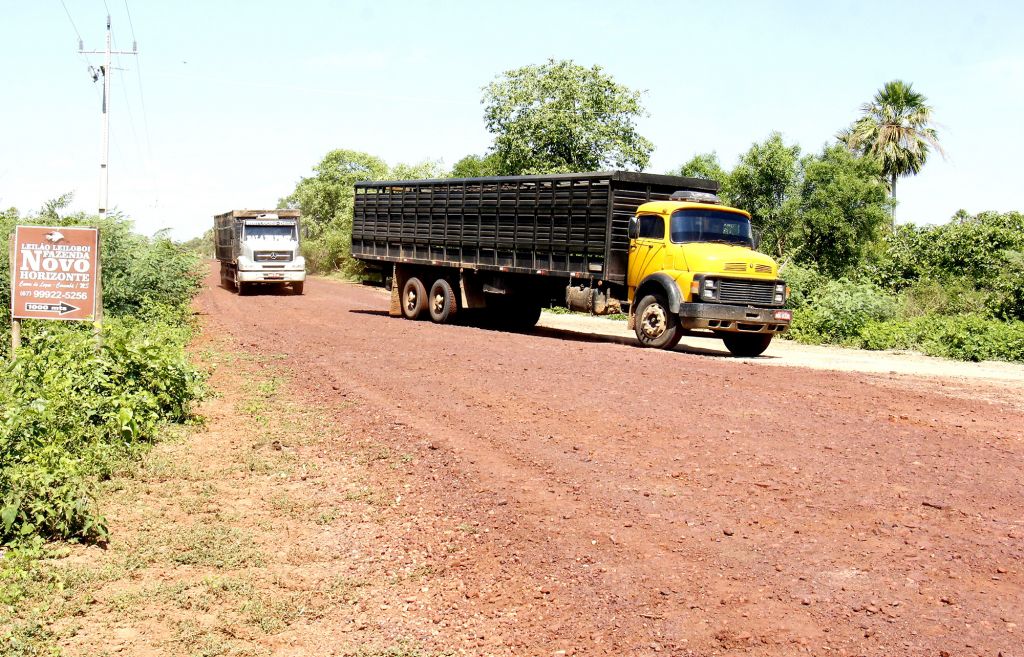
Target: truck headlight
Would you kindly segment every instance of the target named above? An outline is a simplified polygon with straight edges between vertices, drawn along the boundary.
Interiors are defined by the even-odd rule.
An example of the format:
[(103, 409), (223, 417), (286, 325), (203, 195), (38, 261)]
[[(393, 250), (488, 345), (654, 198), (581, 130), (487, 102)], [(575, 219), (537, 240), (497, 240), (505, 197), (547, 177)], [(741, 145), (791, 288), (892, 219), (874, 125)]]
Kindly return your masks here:
[(705, 279), (703, 282), (703, 287), (701, 293), (701, 297), (704, 299), (714, 300), (716, 296), (716, 281), (712, 279)]

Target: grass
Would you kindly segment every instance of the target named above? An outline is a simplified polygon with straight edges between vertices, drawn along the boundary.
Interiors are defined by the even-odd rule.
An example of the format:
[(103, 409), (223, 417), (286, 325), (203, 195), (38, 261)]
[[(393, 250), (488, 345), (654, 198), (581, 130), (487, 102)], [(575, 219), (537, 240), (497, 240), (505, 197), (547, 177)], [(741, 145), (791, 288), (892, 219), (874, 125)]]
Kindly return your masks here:
[[(319, 464), (303, 462), (303, 446), (317, 443), (336, 431), (330, 411), (304, 408), (281, 394), (288, 380), (283, 370), (265, 357), (208, 350), (202, 355), (209, 369), (225, 363), (249, 378), (241, 387), (242, 394), (229, 405), (246, 423), (241, 446), (236, 439), (230, 444), (231, 458), (209, 463), (192, 455), (180, 441), (206, 429), (198, 423), (175, 435), (169, 447), (154, 450), (103, 484), (103, 495), (116, 497), (124, 510), (113, 528), (115, 538), (103, 554), (92, 548), (58, 548), (35, 546), (34, 550), (7, 551), (0, 560), (0, 656), (59, 655), (59, 647), (75, 636), (86, 645), (100, 637), (94, 632), (112, 622), (157, 628), (164, 652), (204, 656), (269, 654), (260, 638), (282, 632), (302, 619), (320, 619), (378, 595), (395, 585), (429, 580), (435, 570), (426, 564), (371, 583), (357, 574), (336, 575), (308, 586), (297, 586), (288, 569), (280, 572), (268, 567), (280, 564), (297, 568), (325, 561), (315, 542), (271, 545), (265, 555), (256, 535), (280, 533), (283, 521), (311, 526), (341, 525), (338, 519), (393, 505), (393, 496), (383, 487), (359, 484), (361, 476), (331, 500), (297, 496), (291, 483), (322, 475)], [(414, 454), (377, 445), (345, 453), (345, 461), (356, 467), (384, 463), (395, 467), (416, 462)], [(219, 498), (240, 482), (265, 489), (260, 504), (236, 512)], [(363, 657), (432, 657), (410, 643), (350, 648)], [(122, 524), (133, 517), (130, 533)]]
[(202, 522), (178, 530), (169, 542), (172, 552), (171, 561), (183, 565), (214, 567), (218, 569), (235, 569), (252, 566), (258, 566), (264, 563), (263, 557), (247, 532), (222, 524), (209, 524)]

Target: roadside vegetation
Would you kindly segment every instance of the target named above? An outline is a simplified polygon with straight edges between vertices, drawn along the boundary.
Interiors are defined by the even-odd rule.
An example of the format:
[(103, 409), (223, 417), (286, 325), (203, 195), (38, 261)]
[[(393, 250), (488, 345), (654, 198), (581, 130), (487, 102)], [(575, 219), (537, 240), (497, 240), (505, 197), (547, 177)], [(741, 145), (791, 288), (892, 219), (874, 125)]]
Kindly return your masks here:
[[(184, 348), (192, 333), (189, 304), (201, 281), (195, 258), (163, 235), (147, 238), (133, 233), (131, 223), (120, 217), (100, 218), (81, 214), (60, 217), (58, 212), (69, 199), (62, 198), (34, 214), (23, 215), (13, 209), (0, 213), (0, 234), (9, 235), (15, 225), (38, 224), (61, 226), (87, 225), (100, 227), (104, 318), (98, 337), (88, 322), (24, 321), (21, 346), (12, 362), (8, 338), (0, 350), (0, 605), (14, 605), (38, 575), (36, 563), (46, 541), (61, 540), (104, 543), (110, 531), (94, 496), (96, 485), (134, 460), (154, 442), (169, 425), (189, 420), (191, 404), (202, 392), (202, 376), (187, 360)], [(0, 298), (10, 298), (10, 283), (7, 248), (0, 255)], [(0, 629), (0, 652), (16, 648), (13, 630)], [(0, 319), (5, 335), (10, 335), (10, 307), (4, 304)]]
[[(724, 201), (751, 212), (762, 250), (778, 260), (793, 292), (794, 323), (789, 337), (807, 343), (826, 343), (871, 349), (908, 349), (961, 360), (1024, 360), (1024, 216), (1017, 212), (969, 214), (963, 211), (924, 226), (895, 223), (897, 180), (919, 173), (932, 155), (943, 153), (927, 99), (905, 81), (886, 82), (852, 122), (833, 136), (823, 135), (824, 147), (808, 154), (777, 132), (752, 145), (731, 168), (722, 165), (715, 153), (701, 153), (668, 173), (717, 180)], [(354, 278), (361, 274), (360, 264), (350, 258), (353, 183), (364, 180), (491, 176), (626, 168), (644, 170), (655, 146), (636, 131), (636, 120), (645, 115), (641, 94), (615, 82), (599, 67), (586, 68), (569, 61), (551, 61), (502, 73), (483, 89), (484, 121), (494, 140), (487, 153), (466, 155), (448, 171), (438, 162), (391, 166), (370, 154), (344, 150), (331, 151), (281, 204), (302, 209), (308, 238), (304, 249), (311, 270), (323, 273), (335, 271)]]

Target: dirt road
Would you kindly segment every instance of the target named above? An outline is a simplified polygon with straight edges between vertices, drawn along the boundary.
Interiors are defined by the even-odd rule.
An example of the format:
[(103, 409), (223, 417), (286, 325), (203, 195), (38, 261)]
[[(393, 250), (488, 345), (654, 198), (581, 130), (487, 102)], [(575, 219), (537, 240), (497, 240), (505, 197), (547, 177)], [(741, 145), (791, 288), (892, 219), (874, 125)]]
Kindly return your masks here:
[[(467, 620), (480, 629), (479, 654), (740, 654), (946, 654), (1024, 654), (1020, 623), (1024, 618), (1024, 411), (1008, 402), (1004, 383), (980, 381), (968, 388), (945, 381), (779, 367), (681, 352), (660, 352), (547, 329), (524, 335), (388, 318), (382, 290), (313, 279), (304, 296), (240, 296), (212, 287), (198, 301), (211, 331), (227, 331), (252, 351), (282, 355), (308, 402), (326, 407), (357, 398), (374, 437), (415, 456), (416, 509), (409, 509), (410, 534), (427, 546), (436, 540), (436, 518), (459, 518), (479, 532), (480, 550), (458, 566), (436, 557), (438, 569), (461, 567), (470, 581), (460, 595), (432, 589), (432, 613)], [(443, 633), (421, 637), (439, 651), (460, 642)]]
[(197, 301), (206, 332), (195, 353), (215, 365), (207, 431), (157, 448), (135, 482), (117, 483), (109, 501), (113, 542), (104, 554), (87, 548), (70, 560), (88, 567), (70, 580), (94, 582), (62, 613), (70, 653), (343, 655), (409, 657), (416, 655), (1024, 655), (1024, 604), (1024, 415), (1014, 382), (981, 377), (970, 380), (840, 372), (776, 366), (783, 358), (751, 360), (637, 349), (618, 338), (548, 327), (523, 335), (388, 318), (388, 297), (379, 289), (313, 279), (302, 296), (239, 296), (212, 286)]

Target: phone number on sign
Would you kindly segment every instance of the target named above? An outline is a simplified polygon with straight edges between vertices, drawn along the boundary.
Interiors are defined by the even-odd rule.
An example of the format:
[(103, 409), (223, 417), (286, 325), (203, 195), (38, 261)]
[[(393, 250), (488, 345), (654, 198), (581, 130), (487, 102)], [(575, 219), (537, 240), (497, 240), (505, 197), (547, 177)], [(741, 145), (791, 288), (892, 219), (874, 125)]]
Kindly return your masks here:
[(71, 300), (85, 300), (89, 297), (86, 292), (57, 291), (40, 290), (36, 290), (31, 292), (21, 292), (19, 296), (24, 297), (30, 297), (36, 299)]

